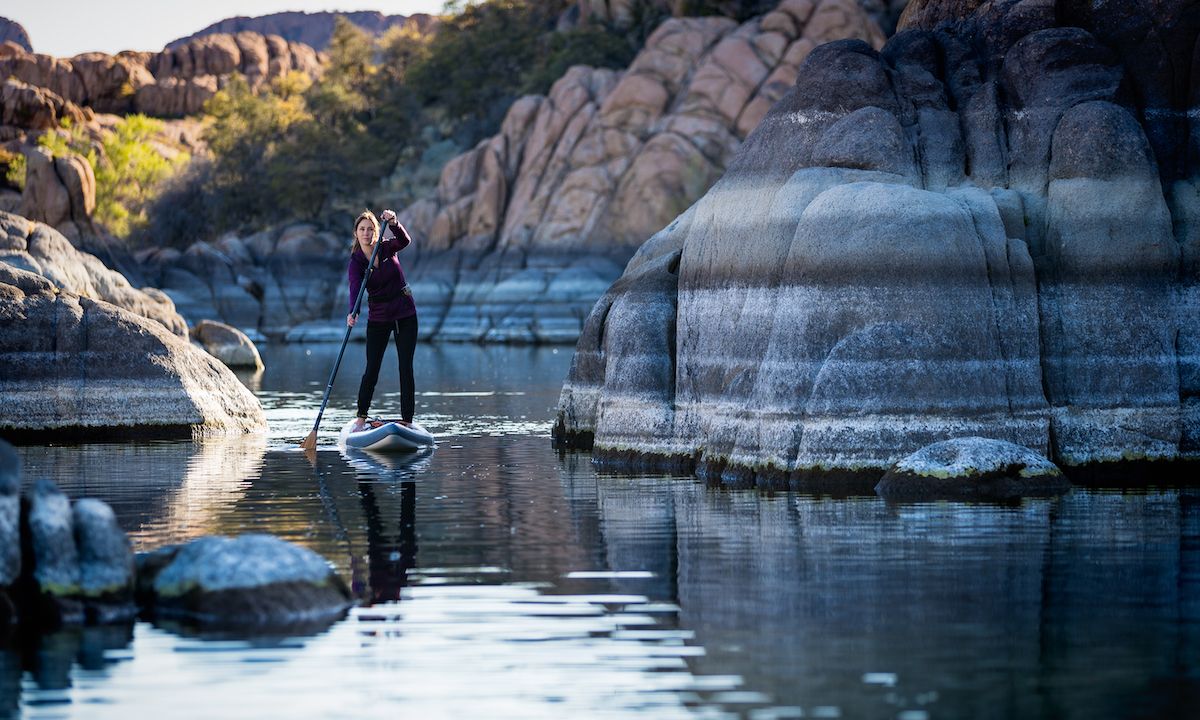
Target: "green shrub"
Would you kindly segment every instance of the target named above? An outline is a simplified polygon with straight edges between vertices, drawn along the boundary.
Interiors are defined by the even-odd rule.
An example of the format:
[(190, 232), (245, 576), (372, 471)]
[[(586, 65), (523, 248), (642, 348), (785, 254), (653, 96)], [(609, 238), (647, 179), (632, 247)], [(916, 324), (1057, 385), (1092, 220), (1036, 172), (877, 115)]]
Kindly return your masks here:
[(80, 155), (88, 161), (95, 177), (96, 208), (93, 219), (117, 237), (126, 238), (146, 221), (146, 207), (155, 196), (160, 185), (188, 161), (187, 154), (181, 154), (172, 159), (165, 157), (152, 141), (162, 130), (162, 122), (137, 113), (119, 120), (111, 132), (104, 132), (98, 140), (91, 138), (84, 129), (64, 119), (59, 131), (42, 133), (37, 142), (57, 157)]
[(20, 191), (24, 190), (26, 175), (26, 159), (24, 154), (0, 147), (0, 186)]

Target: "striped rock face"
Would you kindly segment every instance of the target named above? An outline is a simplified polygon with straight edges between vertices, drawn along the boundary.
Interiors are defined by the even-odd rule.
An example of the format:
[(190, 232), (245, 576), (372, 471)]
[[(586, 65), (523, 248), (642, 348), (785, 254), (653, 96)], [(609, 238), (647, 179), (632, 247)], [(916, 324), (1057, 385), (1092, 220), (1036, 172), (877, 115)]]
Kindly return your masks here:
[(1200, 205), (1195, 90), (1200, 84), (1191, 59), (1200, 26), (1179, 1), (1138, 7), (1068, 2), (913, 2), (882, 53), (858, 41), (831, 42), (812, 51), (791, 91), (777, 103), (745, 142), (722, 179), (688, 211), (646, 245), (589, 318), (560, 406), (556, 435), (565, 441), (592, 437), (598, 455), (683, 458), (727, 477), (802, 477), (813, 471), (878, 471), (926, 444), (955, 437), (983, 436), (1034, 448), (1066, 466), (1123, 460), (1195, 457), (1200, 440), (1197, 287)]

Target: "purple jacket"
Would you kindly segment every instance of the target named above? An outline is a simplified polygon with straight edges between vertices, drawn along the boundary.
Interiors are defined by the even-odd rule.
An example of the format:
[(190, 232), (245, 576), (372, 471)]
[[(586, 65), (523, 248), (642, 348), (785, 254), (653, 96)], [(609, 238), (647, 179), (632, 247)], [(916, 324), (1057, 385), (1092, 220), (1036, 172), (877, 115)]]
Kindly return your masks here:
[[(383, 240), (378, 252), (377, 265), (367, 282), (367, 292), (363, 302), (369, 306), (368, 321), (392, 321), (416, 315), (416, 308), (411, 294), (405, 292), (407, 284), (397, 253), (409, 245), (411, 239), (394, 223), (388, 223), (394, 237)], [(349, 306), (348, 313), (353, 312), (354, 304), (364, 277), (369, 258), (356, 243), (348, 264), (349, 294)]]

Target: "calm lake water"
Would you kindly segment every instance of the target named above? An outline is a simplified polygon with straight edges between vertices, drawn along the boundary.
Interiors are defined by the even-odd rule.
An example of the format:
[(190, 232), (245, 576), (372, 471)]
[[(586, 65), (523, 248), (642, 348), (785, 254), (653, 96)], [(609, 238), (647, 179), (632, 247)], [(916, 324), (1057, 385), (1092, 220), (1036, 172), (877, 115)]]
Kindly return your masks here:
[[(1077, 489), (1065, 497), (1006, 506), (956, 503), (890, 505), (877, 498), (732, 491), (673, 476), (614, 476), (597, 473), (586, 454), (556, 455), (549, 441), (550, 421), (570, 359), (569, 349), (421, 345), (417, 353), (418, 419), (440, 439), (432, 456), (392, 459), (340, 453), (332, 439), (352, 414), (363, 349), (352, 345), (333, 393), (315, 468), (296, 447), (311, 426), (337, 347), (312, 345), (265, 347), (266, 372), (242, 378), (261, 398), (271, 426), (267, 436), (204, 441), (19, 448), (27, 481), (49, 476), (74, 497), (99, 497), (111, 503), (139, 551), (211, 533), (271, 532), (323, 554), (364, 600), (343, 620), (313, 636), (210, 639), (147, 623), (54, 634), (31, 646), (0, 648), (0, 717), (712, 718), (1200, 718), (1200, 490), (1167, 488), (1130, 492)], [(399, 408), (395, 367), (381, 377), (375, 412), (393, 415)]]

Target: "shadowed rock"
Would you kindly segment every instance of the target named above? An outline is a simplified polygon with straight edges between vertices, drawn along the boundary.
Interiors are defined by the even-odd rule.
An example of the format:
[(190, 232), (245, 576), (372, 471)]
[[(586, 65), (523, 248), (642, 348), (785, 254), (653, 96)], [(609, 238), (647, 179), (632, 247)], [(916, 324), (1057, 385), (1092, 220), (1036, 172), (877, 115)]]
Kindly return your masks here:
[(35, 483), (29, 496), (28, 524), (33, 557), (32, 577), (41, 593), (60, 600), (71, 601), (80, 594), (80, 564), (76, 546), (72, 512), (69, 499), (50, 480), (40, 480)]
[[(670, 460), (689, 456), (733, 481), (793, 480), (812, 473), (882, 471), (918, 448), (948, 438), (979, 434), (1030, 448), (1068, 466), (1136, 460), (1178, 460), (1200, 456), (1200, 375), (1196, 372), (1200, 330), (1200, 170), (1194, 121), (1199, 75), (1191, 64), (1200, 26), (1186, 1), (1143, 7), (1117, 3), (912, 0), (897, 35), (879, 53), (856, 39), (828, 43), (812, 51), (788, 94), (778, 101), (741, 146), (723, 177), (693, 206), (682, 234), (674, 317), (660, 320), (659, 337), (673, 337), (639, 365), (674, 368), (647, 389), (648, 375), (612, 356), (594, 362), (595, 349), (622, 345), (604, 333), (638, 326), (619, 296), (638, 292), (632, 265), (603, 302), (604, 322), (589, 322), (560, 405), (561, 441), (591, 437), (598, 458), (631, 452)], [(605, 427), (602, 419), (618, 407), (660, 420)], [(636, 358), (653, 346), (640, 342), (623, 351)]]
[(80, 593), (99, 622), (110, 622), (119, 618), (129, 619), (136, 615), (136, 607), (133, 603), (134, 575), (134, 559), (129, 540), (119, 527), (112, 509), (100, 500), (84, 498), (75, 502), (72, 509), (75, 537), (80, 565)]
[(958, 499), (1005, 500), (1022, 497), (1060, 494), (1070, 489), (1070, 484), (1057, 466), (1035, 451), (1003, 441), (976, 437), (968, 437), (933, 443), (900, 460), (887, 472), (876, 487), (876, 492), (884, 498), (911, 500)]
[(21, 572), (20, 514), (20, 484), (21, 462), (14, 448), (8, 443), (0, 439), (0, 594), (7, 587), (15, 583)]
[(268, 535), (251, 534), (233, 538), (218, 536), (205, 537), (178, 548), (160, 552), (139, 566), (139, 585), (152, 593), (152, 607), (156, 615), (184, 619), (212, 627), (258, 626), (263, 627), (326, 621), (340, 617), (351, 604), (349, 591), (323, 558), (308, 550)]

